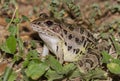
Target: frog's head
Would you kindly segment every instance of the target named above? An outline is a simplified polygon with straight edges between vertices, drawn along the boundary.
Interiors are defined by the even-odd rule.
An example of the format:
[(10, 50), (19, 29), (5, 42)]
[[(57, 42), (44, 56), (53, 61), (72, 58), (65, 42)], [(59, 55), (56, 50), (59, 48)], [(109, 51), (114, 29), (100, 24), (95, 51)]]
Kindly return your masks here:
[(60, 27), (59, 23), (55, 22), (54, 20), (50, 18), (45, 14), (41, 14), (39, 18), (31, 22), (31, 26), (34, 31), (37, 31), (40, 37), (45, 43), (49, 49), (50, 50), (55, 54), (58, 54), (56, 53), (58, 50), (58, 45), (59, 47), (58, 42), (60, 42), (61, 41), (61, 37), (59, 33), (61, 31), (61, 27)]
[(55, 21), (46, 15), (47, 14), (42, 13), (42, 15), (41, 13), (39, 18), (34, 20), (34, 21), (31, 22), (31, 26), (33, 29), (33, 30), (38, 32), (39, 33), (55, 33), (53, 34), (58, 33), (59, 33), (61, 28), (61, 26)]

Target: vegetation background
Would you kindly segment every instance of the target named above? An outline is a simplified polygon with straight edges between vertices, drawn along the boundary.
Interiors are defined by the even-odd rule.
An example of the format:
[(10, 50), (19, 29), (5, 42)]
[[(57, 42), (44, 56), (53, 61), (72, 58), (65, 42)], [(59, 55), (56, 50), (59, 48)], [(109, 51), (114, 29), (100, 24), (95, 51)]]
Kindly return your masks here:
[[(119, 41), (120, 43), (120, 0), (0, 0), (0, 81), (54, 81), (52, 80), (61, 81), (69, 81), (67, 80), (74, 81), (120, 81), (120, 48)], [(81, 74), (73, 63), (68, 64), (63, 66), (52, 56), (49, 56), (47, 60), (45, 62), (41, 62), (39, 52), (40, 54), (42, 50), (42, 46), (43, 42), (40, 39), (37, 33), (33, 31), (30, 27), (30, 21), (31, 21), (39, 17), (39, 14), (43, 12), (49, 14), (54, 18), (61, 21), (62, 20), (66, 23), (79, 24), (84, 27), (89, 29), (100, 41), (98, 42), (109, 50), (109, 52), (105, 50), (101, 51), (101, 53), (103, 57), (102, 62), (102, 66), (98, 69), (91, 71), (86, 74)], [(104, 44), (101, 43), (104, 42)]]

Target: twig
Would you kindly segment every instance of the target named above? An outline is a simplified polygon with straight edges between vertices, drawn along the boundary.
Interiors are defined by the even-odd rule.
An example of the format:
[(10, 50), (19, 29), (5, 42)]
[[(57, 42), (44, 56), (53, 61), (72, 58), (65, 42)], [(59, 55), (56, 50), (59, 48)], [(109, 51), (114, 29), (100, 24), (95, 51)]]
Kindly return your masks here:
[(6, 29), (8, 29), (14, 18), (17, 10), (18, 10), (18, 6), (16, 4), (15, 9), (15, 10), (12, 16), (12, 19), (11, 20), (6, 27)]

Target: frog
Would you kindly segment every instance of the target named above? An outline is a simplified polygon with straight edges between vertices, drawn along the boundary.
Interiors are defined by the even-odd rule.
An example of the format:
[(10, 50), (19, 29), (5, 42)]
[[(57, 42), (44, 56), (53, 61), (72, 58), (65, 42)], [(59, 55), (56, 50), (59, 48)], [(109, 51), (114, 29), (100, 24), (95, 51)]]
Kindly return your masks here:
[(34, 20), (30, 23), (31, 28), (36, 32), (38, 33), (40, 38), (41, 38), (44, 43), (42, 54), (42, 57), (46, 57), (49, 53), (49, 51), (53, 53), (59, 61), (60, 63), (67, 62), (74, 62), (78, 63), (80, 67), (84, 70), (87, 70), (95, 68), (98, 64), (99, 65), (100, 56), (96, 51), (96, 53), (91, 50), (94, 49), (96, 45), (96, 41), (97, 41), (93, 34), (93, 33), (89, 32), (91, 31), (87, 29), (78, 25), (74, 24), (69, 24), (55, 20), (56, 19), (52, 18), (46, 14), (41, 14), (40, 17)]

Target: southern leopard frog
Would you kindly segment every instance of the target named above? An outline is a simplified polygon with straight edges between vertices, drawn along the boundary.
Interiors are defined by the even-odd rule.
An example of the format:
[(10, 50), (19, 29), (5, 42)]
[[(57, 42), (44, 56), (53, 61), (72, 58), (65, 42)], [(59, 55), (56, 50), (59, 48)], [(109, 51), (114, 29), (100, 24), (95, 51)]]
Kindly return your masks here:
[(95, 39), (90, 31), (82, 27), (80, 27), (73, 25), (65, 25), (67, 24), (57, 22), (50, 18), (46, 15), (42, 16), (41, 14), (41, 17), (31, 22), (31, 26), (35, 32), (36, 31), (37, 31), (40, 37), (44, 42), (45, 44), (43, 50), (42, 56), (44, 56), (48, 55), (49, 50), (50, 51), (54, 54), (56, 55), (56, 56), (59, 60), (61, 62), (65, 61), (70, 62), (75, 62), (75, 61), (79, 62), (81, 68), (86, 69), (84, 70), (88, 69), (93, 68), (97, 65), (98, 65), (99, 61), (99, 55), (95, 54), (94, 53), (90, 51), (96, 44), (96, 39)]

